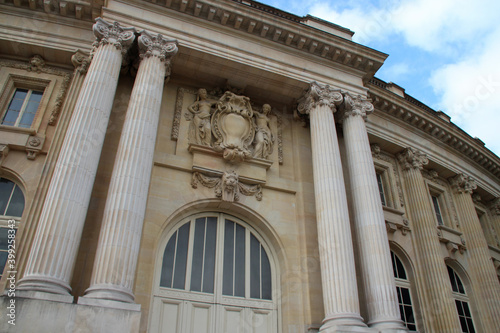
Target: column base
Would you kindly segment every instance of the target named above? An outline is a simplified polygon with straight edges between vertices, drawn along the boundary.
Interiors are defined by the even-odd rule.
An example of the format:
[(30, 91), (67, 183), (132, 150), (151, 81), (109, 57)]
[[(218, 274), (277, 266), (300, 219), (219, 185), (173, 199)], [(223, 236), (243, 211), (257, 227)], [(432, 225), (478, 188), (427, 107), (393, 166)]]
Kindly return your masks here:
[(50, 278), (43, 276), (30, 275), (19, 280), (19, 282), (16, 289), (19, 291), (25, 291), (47, 293), (60, 295), (71, 296), (71, 287), (65, 282), (61, 280)]
[(379, 332), (404, 333), (408, 332), (408, 328), (406, 328), (401, 320), (396, 320), (390, 319), (392, 320), (381, 320), (369, 321), (368, 325)]
[(363, 318), (359, 314), (355, 313), (345, 313), (343, 314), (332, 315), (325, 318), (321, 327), (320, 328), (319, 332), (329, 333), (340, 332), (372, 332), (366, 325), (363, 321)]
[(89, 298), (105, 300), (115, 301), (127, 303), (134, 303), (134, 296), (129, 290), (112, 285), (108, 284), (102, 284), (98, 285), (94, 285), (88, 288), (85, 292), (84, 298)]
[[(139, 333), (141, 313), (138, 309), (128, 309), (112, 308), (99, 305), (90, 305), (60, 302), (59, 301), (25, 298), (16, 292), (16, 297), (11, 298), (4, 296), (0, 296), (0, 309), (9, 309), (9, 315), (0, 315), (0, 332), (32, 332), (43, 333), (66, 332), (84, 332), (107, 333), (111, 332), (130, 333)], [(139, 303), (135, 305), (140, 307)]]

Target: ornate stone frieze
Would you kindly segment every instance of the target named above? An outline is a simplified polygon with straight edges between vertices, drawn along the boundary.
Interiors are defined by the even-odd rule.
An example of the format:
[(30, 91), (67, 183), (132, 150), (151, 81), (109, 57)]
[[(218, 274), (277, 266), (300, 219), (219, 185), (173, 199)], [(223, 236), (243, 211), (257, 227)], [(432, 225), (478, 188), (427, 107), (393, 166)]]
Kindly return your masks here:
[(361, 116), (365, 121), (368, 115), (374, 111), (374, 107), (367, 98), (360, 95), (353, 96), (347, 92), (343, 94), (344, 101), (342, 105), (342, 119), (353, 116)]
[(208, 188), (214, 188), (215, 195), (222, 200), (229, 202), (239, 201), (239, 197), (240, 193), (246, 196), (255, 196), (258, 201), (262, 200), (262, 192), (261, 185), (251, 185), (245, 184), (239, 181), (239, 177), (237, 173), (233, 171), (225, 172), (219, 177), (208, 176), (198, 172), (193, 173), (191, 184), (193, 188), (197, 188), (199, 183)]
[(452, 186), (453, 189), (459, 193), (467, 193), (472, 194), (472, 193), (477, 187), (477, 186), (474, 180), (471, 176), (466, 175), (462, 173), (463, 174), (459, 174), (454, 177), (449, 178), (449, 181)]
[(161, 35), (162, 34), (153, 35), (146, 31), (147, 30), (142, 30), (138, 38), (139, 54), (141, 59), (154, 56), (159, 58), (165, 64), (166, 68), (166, 77), (170, 76), (171, 68), (171, 61), (172, 57), (176, 55), (178, 51), (178, 45), (177, 40), (173, 39), (168, 39)]
[(282, 132), (283, 124), (283, 115), (278, 113), (277, 118), (278, 133), (277, 135), (278, 141), (277, 139), (278, 145), (278, 160), (280, 165), (284, 164), (283, 163), (283, 136)]
[(48, 124), (51, 125), (55, 125), (59, 116), (62, 106), (65, 100), (66, 94), (71, 80), (71, 76), (67, 75), (65, 75), (65, 76), (58, 94), (56, 98), (55, 104), (50, 116)]
[(122, 51), (122, 55), (125, 55), (135, 39), (136, 28), (132, 27), (125, 28), (121, 26), (119, 22), (115, 22), (111, 23), (107, 22), (101, 18), (97, 18), (95, 23), (93, 27), (93, 31), (97, 41), (94, 42), (94, 47), (98, 47), (99, 45), (103, 45), (110, 44), (114, 45), (117, 49)]
[[(222, 153), (223, 158), (231, 162), (241, 162), (249, 158), (267, 159), (273, 151), (275, 136), (271, 128), (272, 107), (268, 104), (264, 104), (261, 108), (252, 106), (248, 97), (227, 91), (219, 98), (215, 97), (213, 92), (209, 95), (206, 89), (200, 88), (198, 92), (196, 101), (187, 107), (188, 113), (185, 113), (186, 120), (190, 121), (188, 133), (188, 140), (191, 145), (201, 145), (211, 147), (214, 151)], [(178, 90), (176, 112), (182, 109), (183, 97), (185, 90)], [(177, 140), (179, 124), (175, 124), (176, 116), (174, 116), (174, 124), (172, 134), (173, 138)]]
[(310, 86), (308, 91), (304, 95), (298, 102), (297, 110), (300, 114), (304, 115), (308, 115), (312, 109), (313, 109), (317, 106), (321, 106), (325, 105), (331, 108), (334, 113), (337, 111), (337, 107), (342, 103), (343, 97), (339, 89), (334, 89), (328, 85), (322, 86), (317, 83), (313, 81)]
[(397, 155), (398, 160), (403, 168), (404, 170), (413, 169), (417, 169), (422, 170), (424, 165), (428, 165), (428, 159), (425, 153), (422, 152), (413, 148), (406, 148), (404, 151)]

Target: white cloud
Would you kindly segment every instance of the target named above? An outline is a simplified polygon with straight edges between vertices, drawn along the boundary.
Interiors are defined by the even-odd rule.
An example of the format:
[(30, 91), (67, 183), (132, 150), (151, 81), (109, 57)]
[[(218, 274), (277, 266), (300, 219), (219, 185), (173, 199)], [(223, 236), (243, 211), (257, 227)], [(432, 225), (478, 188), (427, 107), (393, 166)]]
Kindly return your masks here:
[[(449, 63), (429, 73), (429, 81), (435, 92), (441, 109), (452, 117), (452, 121), (473, 136), (477, 136), (486, 143), (486, 146), (500, 156), (500, 132), (497, 127), (500, 122), (500, 67), (498, 61), (500, 50), (500, 28), (497, 17), (500, 12), (500, 0), (410, 0), (385, 3), (383, 8), (357, 2), (327, 1), (313, 4), (310, 9), (311, 14), (341, 25), (355, 31), (354, 41), (367, 45), (382, 41), (388, 42), (402, 36), (405, 43), (401, 48), (411, 46), (427, 52), (430, 59), (437, 56)], [(413, 70), (410, 55), (408, 59), (398, 59), (397, 64), (384, 70), (388, 77), (394, 75), (389, 80), (393, 81)], [(408, 66), (401, 65), (406, 61)]]
[(484, 47), (459, 62), (447, 65), (440, 68), (433, 73), (430, 82), (438, 94), (442, 96), (440, 105), (445, 112), (452, 117), (452, 121), (473, 136), (477, 136), (486, 143), (486, 146), (500, 156), (500, 132), (498, 128), (500, 121), (500, 69), (498, 62), (500, 51), (500, 26), (491, 33), (484, 43)]

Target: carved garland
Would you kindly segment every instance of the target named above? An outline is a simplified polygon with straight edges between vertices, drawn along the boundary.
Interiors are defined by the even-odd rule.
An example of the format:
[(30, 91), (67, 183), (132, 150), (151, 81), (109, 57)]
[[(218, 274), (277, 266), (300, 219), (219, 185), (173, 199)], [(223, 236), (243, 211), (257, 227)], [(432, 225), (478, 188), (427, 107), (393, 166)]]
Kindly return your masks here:
[(208, 188), (214, 188), (215, 196), (224, 201), (230, 202), (239, 201), (239, 195), (240, 193), (246, 196), (255, 196), (258, 201), (262, 201), (262, 189), (260, 184), (256, 185), (249, 185), (240, 182), (238, 174), (233, 171), (225, 172), (219, 177), (213, 177), (205, 175), (199, 172), (194, 172), (192, 177), (191, 186), (196, 189), (199, 183)]

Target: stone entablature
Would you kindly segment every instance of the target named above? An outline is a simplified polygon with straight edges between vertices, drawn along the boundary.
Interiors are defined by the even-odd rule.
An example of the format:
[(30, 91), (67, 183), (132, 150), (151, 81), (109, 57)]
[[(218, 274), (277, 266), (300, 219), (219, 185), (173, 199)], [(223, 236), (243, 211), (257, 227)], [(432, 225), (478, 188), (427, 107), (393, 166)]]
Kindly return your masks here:
[(376, 109), (388, 114), (399, 119), (413, 127), (433, 137), (455, 149), (461, 154), (465, 155), (480, 165), (498, 178), (500, 178), (500, 158), (484, 147), (484, 143), (477, 139), (473, 138), (453, 124), (443, 118), (444, 113), (435, 111), (405, 94), (404, 97), (390, 91), (385, 82), (377, 79), (372, 79), (369, 84), (370, 91), (369, 94)]
[(58, 14), (62, 16), (67, 17), (90, 21), (100, 16), (102, 5), (103, 2), (99, 1), (85, 0), (65, 0), (37, 1), (5, 0), (1, 2), (21, 8), (25, 8), (39, 12), (50, 14)]
[[(264, 5), (248, 1), (243, 2), (237, 1), (220, 1), (214, 2), (179, 0), (169, 0), (160, 2), (156, 0), (134, 1), (141, 3), (147, 2), (192, 16), (200, 19), (242, 32), (250, 34), (255, 37), (265, 39), (273, 43), (278, 43), (331, 61), (336, 63), (354, 68), (368, 73), (367, 77), (371, 77), (381, 66), (387, 55), (349, 41), (350, 34), (347, 29), (339, 27), (334, 28), (331, 24), (322, 29), (318, 27), (324, 25), (321, 20), (307, 16), (302, 18), (291, 14), (283, 15), (278, 14), (285, 12), (268, 11), (263, 9)], [(331, 33), (335, 31), (339, 31), (342, 38)], [(242, 12), (242, 7), (254, 9)], [(314, 26), (310, 23), (314, 21)]]

